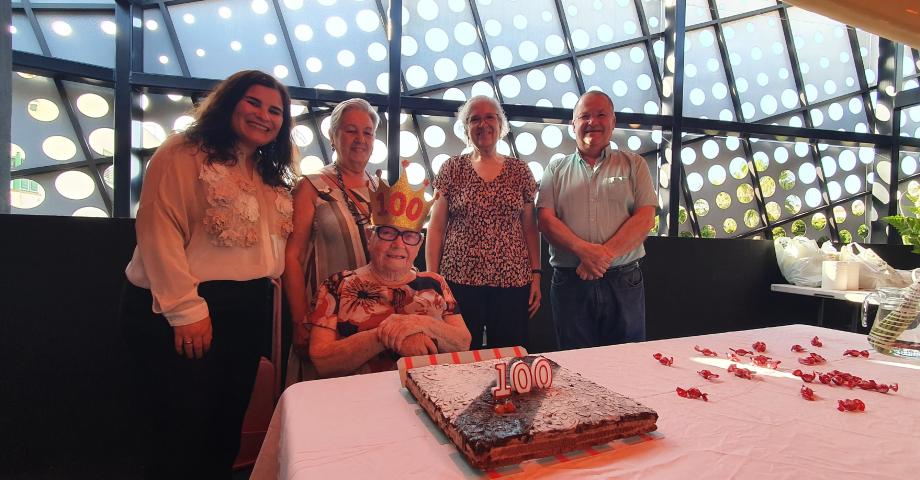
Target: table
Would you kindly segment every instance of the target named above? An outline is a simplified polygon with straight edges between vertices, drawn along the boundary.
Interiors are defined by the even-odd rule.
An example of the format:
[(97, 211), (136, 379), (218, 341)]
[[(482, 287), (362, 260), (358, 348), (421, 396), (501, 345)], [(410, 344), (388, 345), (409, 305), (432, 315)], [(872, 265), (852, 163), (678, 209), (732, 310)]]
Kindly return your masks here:
[[(868, 347), (863, 335), (804, 325), (778, 327), (543, 354), (594, 381), (654, 408), (659, 413), (658, 432), (647, 441), (614, 441), (611, 448), (598, 448), (592, 454), (578, 453), (566, 462), (559, 459), (532, 461), (487, 474), (517, 478), (613, 478), (672, 479), (688, 477), (798, 479), (835, 478), (911, 479), (920, 467), (920, 362), (872, 353), (868, 359), (842, 356), (844, 349)], [(255, 479), (370, 478), (481, 479), (483, 472), (472, 470), (444, 438), (405, 389), (400, 388), (397, 371), (301, 383), (286, 389), (277, 407), (251, 478)], [(800, 366), (790, 346), (797, 343), (827, 358), (828, 364), (807, 369), (825, 371), (837, 369), (885, 383), (899, 382), (899, 393), (889, 394), (811, 384), (819, 399), (810, 403), (799, 396), (801, 381), (788, 372)], [(704, 357), (693, 350), (695, 344), (726, 354), (729, 347), (750, 349), (754, 340), (767, 342), (767, 354), (782, 361), (779, 371), (760, 370), (755, 380), (740, 379), (725, 372), (728, 359)], [(860, 398), (868, 405), (864, 413), (838, 412), (837, 399)], [(709, 394), (709, 401), (683, 399), (674, 393), (677, 387), (697, 387)], [(656, 351), (675, 358), (672, 368), (661, 365), (651, 357)], [(710, 383), (695, 372), (706, 367), (722, 377)], [(811, 347), (808, 340), (818, 335), (825, 344), (822, 348)]]
[[(789, 284), (771, 284), (771, 291), (815, 297), (821, 300), (819, 305), (818, 314), (818, 322), (820, 326), (824, 326), (824, 317), (825, 303), (827, 299), (841, 300), (861, 305), (867, 296), (873, 292), (860, 290), (836, 290), (813, 287), (800, 286)], [(861, 312), (861, 308), (857, 307), (851, 315), (850, 330), (856, 333)], [(874, 305), (878, 304), (874, 301), (870, 301)]]

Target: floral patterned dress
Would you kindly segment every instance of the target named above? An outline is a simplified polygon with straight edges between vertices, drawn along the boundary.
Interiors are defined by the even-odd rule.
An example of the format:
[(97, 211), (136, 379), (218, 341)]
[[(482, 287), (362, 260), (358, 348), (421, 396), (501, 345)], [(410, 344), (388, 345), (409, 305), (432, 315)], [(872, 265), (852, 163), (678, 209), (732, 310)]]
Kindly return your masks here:
[[(383, 285), (367, 268), (353, 271), (347, 270), (333, 275), (322, 284), (316, 295), (316, 305), (309, 322), (315, 326), (336, 330), (338, 339), (345, 338), (359, 332), (375, 329), (384, 320), (392, 314), (415, 314), (426, 315), (442, 320), (447, 316), (460, 313), (455, 300), (442, 276), (428, 272), (417, 272), (414, 279), (403, 285)], [(368, 361), (355, 373), (370, 373), (394, 369), (398, 355), (394, 352), (387, 350)]]

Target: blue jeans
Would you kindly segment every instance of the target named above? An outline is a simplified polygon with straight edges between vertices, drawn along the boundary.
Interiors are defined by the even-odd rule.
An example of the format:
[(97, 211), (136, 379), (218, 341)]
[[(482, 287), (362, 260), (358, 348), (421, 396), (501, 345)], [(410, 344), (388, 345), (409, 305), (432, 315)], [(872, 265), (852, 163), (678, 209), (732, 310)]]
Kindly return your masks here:
[(641, 341), (645, 340), (645, 302), (643, 278), (639, 262), (609, 269), (601, 279), (584, 281), (579, 278), (574, 268), (554, 268), (551, 290), (553, 316), (560, 349), (572, 349)]

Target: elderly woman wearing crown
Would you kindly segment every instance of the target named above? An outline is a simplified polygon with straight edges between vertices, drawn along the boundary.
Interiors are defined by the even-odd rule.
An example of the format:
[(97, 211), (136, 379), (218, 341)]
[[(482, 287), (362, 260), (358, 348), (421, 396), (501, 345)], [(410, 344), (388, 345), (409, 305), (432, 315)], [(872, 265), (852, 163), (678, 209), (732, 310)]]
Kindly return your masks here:
[(445, 281), (440, 275), (416, 270), (413, 265), (424, 237), (421, 230), (431, 205), (424, 200), (424, 188), (414, 192), (402, 175), (393, 188), (381, 181), (371, 206), (371, 224), (368, 228), (369, 264), (354, 270), (346, 270), (333, 275), (322, 284), (317, 293), (314, 308), (309, 320), (313, 327), (310, 342), (310, 356), (320, 376), (327, 377), (392, 370), (398, 357), (468, 350), (471, 336), (458, 310), (456, 302)]

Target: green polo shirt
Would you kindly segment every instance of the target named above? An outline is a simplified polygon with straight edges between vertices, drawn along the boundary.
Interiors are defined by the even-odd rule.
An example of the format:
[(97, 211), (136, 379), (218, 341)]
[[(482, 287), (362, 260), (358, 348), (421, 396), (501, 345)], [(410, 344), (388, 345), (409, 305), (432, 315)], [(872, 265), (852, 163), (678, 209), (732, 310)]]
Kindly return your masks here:
[[(592, 168), (576, 153), (551, 161), (547, 167), (541, 180), (536, 204), (537, 208), (549, 208), (577, 236), (592, 243), (602, 243), (607, 241), (633, 213), (638, 208), (644, 206), (658, 207), (658, 200), (646, 161), (637, 154), (607, 148)], [(581, 261), (574, 253), (551, 243), (549, 248), (551, 266), (574, 269)], [(637, 248), (611, 261), (610, 267), (628, 264), (645, 256), (644, 246), (640, 244)]]

